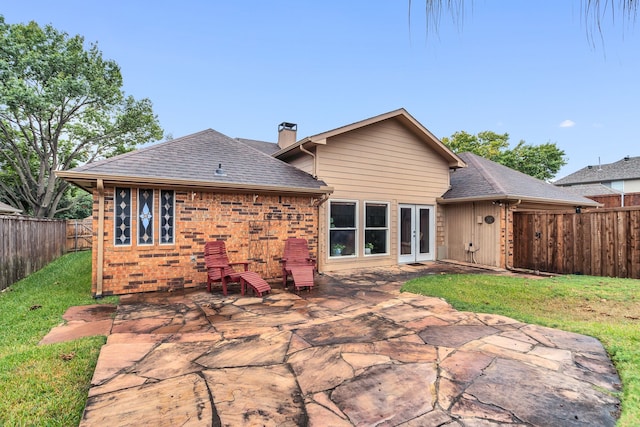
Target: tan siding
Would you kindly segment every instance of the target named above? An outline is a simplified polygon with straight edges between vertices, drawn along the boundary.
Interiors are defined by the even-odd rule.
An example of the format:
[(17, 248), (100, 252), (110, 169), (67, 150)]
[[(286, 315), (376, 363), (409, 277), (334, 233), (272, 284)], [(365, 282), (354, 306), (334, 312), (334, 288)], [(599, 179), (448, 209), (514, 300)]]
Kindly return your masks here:
[[(469, 203), (457, 205), (448, 205), (444, 208), (445, 226), (446, 258), (455, 260), (468, 262), (472, 261), (469, 244), (472, 243), (475, 251), (475, 260), (478, 264), (494, 266), (500, 266), (501, 262), (500, 245), (501, 220), (500, 213), (500, 207), (489, 202), (483, 203)], [(487, 224), (483, 219), (490, 214), (496, 220), (491, 224)]]
[(314, 171), (313, 170), (313, 158), (310, 154), (303, 153), (303, 154), (294, 158), (286, 160), (287, 162), (295, 167), (308, 173), (313, 175)]
[(627, 193), (636, 192), (640, 192), (640, 180), (636, 179), (634, 180), (625, 180), (624, 183), (624, 192)]
[(440, 196), (447, 190), (449, 183), (449, 175), (447, 163), (425, 144), (417, 140), (414, 135), (396, 121), (387, 121), (332, 138), (327, 145), (318, 147), (319, 177), (336, 189), (333, 198), (346, 198), (355, 196), (360, 199), (397, 200), (402, 203), (414, 203), (435, 204), (435, 199)]
[[(359, 247), (358, 257), (346, 257), (338, 259), (328, 257), (327, 239), (328, 203), (323, 204), (320, 210), (321, 232), (319, 238), (320, 270), (331, 271), (364, 267), (396, 265), (398, 261), (397, 242), (397, 226), (398, 204), (405, 203), (411, 204), (436, 205), (436, 198), (445, 193), (449, 185), (449, 169), (446, 161), (402, 125), (394, 120), (388, 120), (331, 138), (324, 145), (317, 145), (318, 177), (336, 189), (330, 198), (358, 201), (359, 219), (358, 237)], [(363, 256), (364, 202), (389, 202), (389, 255)]]

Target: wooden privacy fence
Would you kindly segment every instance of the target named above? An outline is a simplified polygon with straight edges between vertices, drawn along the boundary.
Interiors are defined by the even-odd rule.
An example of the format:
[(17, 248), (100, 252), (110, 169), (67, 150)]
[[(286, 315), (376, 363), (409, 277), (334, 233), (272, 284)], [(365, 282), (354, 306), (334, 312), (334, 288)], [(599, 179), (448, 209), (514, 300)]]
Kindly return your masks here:
[(563, 274), (581, 274), (599, 276), (631, 278), (640, 278), (640, 206), (626, 208), (596, 209), (580, 213), (572, 212), (543, 211), (531, 212), (515, 212), (513, 220), (514, 242), (514, 267)]
[(68, 252), (75, 251), (92, 249), (92, 231), (93, 221), (91, 217), (80, 220), (73, 219), (67, 220), (66, 233), (66, 248)]
[(40, 269), (66, 252), (66, 221), (16, 216), (0, 216), (0, 290), (4, 289), (13, 283)]

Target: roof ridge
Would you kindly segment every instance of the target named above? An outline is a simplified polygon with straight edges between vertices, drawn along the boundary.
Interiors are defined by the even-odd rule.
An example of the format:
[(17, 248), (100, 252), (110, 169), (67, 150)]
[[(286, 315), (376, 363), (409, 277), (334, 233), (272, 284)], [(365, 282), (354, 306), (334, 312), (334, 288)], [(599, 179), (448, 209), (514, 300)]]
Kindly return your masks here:
[(475, 163), (476, 167), (482, 171), (483, 176), (496, 192), (504, 194), (508, 194), (505, 189), (496, 179), (486, 167), (484, 163), (478, 159), (486, 160), (490, 160), (471, 152), (467, 152), (472, 155), (473, 162)]
[[(240, 141), (238, 137), (232, 139), (237, 142), (250, 149), (260, 153), (268, 157), (276, 160), (280, 162), (286, 166), (284, 167), (292, 168), (296, 170), (304, 173), (310, 176), (315, 180), (319, 180), (318, 177), (303, 170), (299, 168), (272, 155), (262, 151), (257, 148), (253, 147), (252, 146), (241, 141)], [(259, 141), (258, 139), (253, 141)], [(261, 142), (266, 142), (265, 140)]]

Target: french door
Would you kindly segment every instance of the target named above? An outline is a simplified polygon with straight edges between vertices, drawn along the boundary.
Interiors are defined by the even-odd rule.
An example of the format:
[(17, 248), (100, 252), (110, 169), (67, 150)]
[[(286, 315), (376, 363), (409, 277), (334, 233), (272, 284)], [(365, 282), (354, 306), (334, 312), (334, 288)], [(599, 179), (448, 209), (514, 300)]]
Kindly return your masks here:
[(399, 250), (398, 259), (399, 263), (407, 263), (434, 260), (435, 228), (434, 207), (430, 205), (399, 204), (398, 226)]

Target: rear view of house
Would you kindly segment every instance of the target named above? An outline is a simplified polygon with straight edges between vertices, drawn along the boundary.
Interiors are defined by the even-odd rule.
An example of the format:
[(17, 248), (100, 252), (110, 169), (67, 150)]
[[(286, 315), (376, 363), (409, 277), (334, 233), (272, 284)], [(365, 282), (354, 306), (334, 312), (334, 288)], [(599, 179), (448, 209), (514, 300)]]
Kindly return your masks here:
[(252, 269), (267, 279), (280, 279), (284, 242), (292, 237), (306, 240), (320, 272), (431, 261), (444, 258), (466, 261), (477, 246), (483, 248), (475, 261), (503, 267), (508, 264), (510, 232), (508, 214), (515, 206), (588, 206), (596, 203), (498, 165), (473, 155), (457, 156), (405, 110), (400, 109), (298, 140), (296, 123), (284, 122), (278, 126), (278, 143), (232, 138), (211, 129), (66, 171), (57, 175), (94, 194), (93, 292), (96, 296), (204, 286), (207, 280), (203, 252), (205, 241), (224, 240), (231, 261), (250, 260)]

